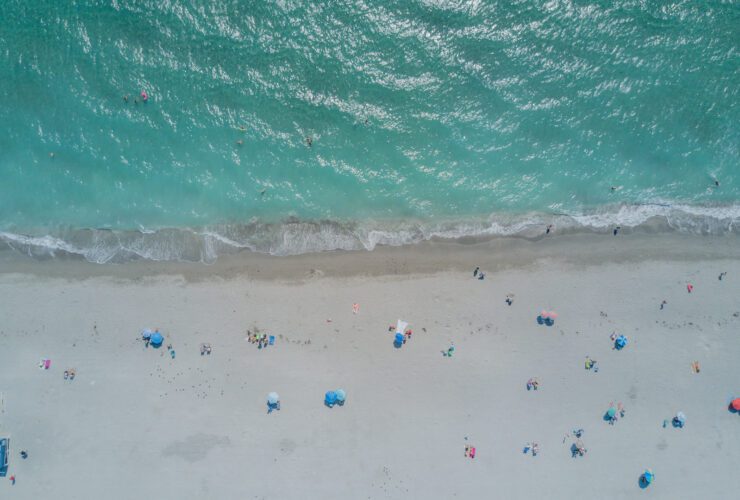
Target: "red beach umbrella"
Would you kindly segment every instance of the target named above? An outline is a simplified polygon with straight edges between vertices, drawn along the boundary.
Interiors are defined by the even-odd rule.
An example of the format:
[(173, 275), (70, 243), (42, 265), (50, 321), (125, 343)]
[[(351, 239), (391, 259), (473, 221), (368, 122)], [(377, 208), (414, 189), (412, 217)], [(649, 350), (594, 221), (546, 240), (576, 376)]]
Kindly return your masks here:
[(740, 398), (737, 398), (733, 400), (731, 404), (732, 408), (737, 411), (740, 411)]
[(551, 311), (549, 314), (549, 316), (551, 319), (555, 319), (559, 316), (558, 315), (555, 311)]

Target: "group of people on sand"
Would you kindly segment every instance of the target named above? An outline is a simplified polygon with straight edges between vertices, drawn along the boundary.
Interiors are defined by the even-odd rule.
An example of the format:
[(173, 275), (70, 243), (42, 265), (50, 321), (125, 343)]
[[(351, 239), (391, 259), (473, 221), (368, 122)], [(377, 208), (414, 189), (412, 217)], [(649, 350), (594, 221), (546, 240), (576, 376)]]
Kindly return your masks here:
[(526, 454), (531, 451), (533, 457), (537, 456), (537, 455), (539, 451), (539, 447), (538, 443), (534, 442), (532, 443), (526, 443), (522, 453)]
[(269, 339), (267, 334), (263, 334), (255, 332), (253, 333), (248, 330), (248, 335), (247, 340), (251, 343), (257, 345), (258, 349), (262, 349), (263, 347), (267, 347), (269, 344)]
[(64, 371), (64, 379), (67, 380), (74, 380), (76, 375), (76, 370), (75, 368), (71, 368)]
[(205, 355), (206, 354), (210, 355), (212, 351), (212, 349), (210, 343), (202, 343), (200, 346), (200, 352), (201, 356)]

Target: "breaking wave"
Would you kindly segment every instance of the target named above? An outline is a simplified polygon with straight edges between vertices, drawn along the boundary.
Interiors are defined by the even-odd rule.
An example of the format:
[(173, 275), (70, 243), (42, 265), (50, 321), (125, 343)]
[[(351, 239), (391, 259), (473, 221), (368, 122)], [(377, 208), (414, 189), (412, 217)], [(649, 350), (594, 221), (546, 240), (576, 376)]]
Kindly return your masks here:
[(625, 229), (652, 231), (676, 231), (685, 233), (710, 235), (737, 234), (740, 221), (740, 205), (706, 206), (655, 204), (619, 205), (577, 214), (555, 213), (496, 214), (485, 217), (453, 220), (351, 221), (289, 219), (275, 223), (254, 221), (242, 224), (223, 224), (194, 228), (172, 228), (125, 230), (63, 228), (40, 233), (13, 231), (0, 231), (0, 240), (16, 252), (38, 259), (66, 256), (79, 256), (92, 263), (118, 263), (140, 259), (155, 261), (175, 261), (213, 263), (221, 256), (245, 250), (279, 256), (341, 250), (348, 251), (373, 250), (377, 245), (400, 246), (435, 239), (463, 241), (512, 236), (535, 239), (542, 236), (547, 225), (552, 224), (557, 233), (591, 232), (604, 233), (618, 225)]

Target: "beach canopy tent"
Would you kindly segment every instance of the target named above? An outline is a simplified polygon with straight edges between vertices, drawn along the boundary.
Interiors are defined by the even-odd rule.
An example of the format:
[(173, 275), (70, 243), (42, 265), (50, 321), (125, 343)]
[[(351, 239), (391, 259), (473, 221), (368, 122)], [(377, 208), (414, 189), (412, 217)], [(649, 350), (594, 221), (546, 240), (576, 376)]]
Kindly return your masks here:
[(400, 319), (397, 321), (396, 332), (397, 333), (401, 333), (402, 335), (405, 331), (408, 325), (408, 323)]
[(279, 395), (275, 392), (270, 392), (267, 397), (267, 400), (268, 404), (273, 405), (277, 404), (279, 401)]
[(346, 397), (346, 395), (345, 391), (341, 389), (337, 389), (335, 392), (337, 402), (341, 404), (345, 401)]
[(156, 332), (151, 335), (150, 340), (151, 345), (156, 347), (161, 346), (164, 340), (164, 337), (158, 332)]
[(737, 398), (733, 400), (731, 404), (732, 408), (736, 411), (740, 411), (740, 398)]
[(337, 395), (335, 391), (327, 391), (325, 395), (325, 404), (329, 406), (332, 406), (337, 403)]

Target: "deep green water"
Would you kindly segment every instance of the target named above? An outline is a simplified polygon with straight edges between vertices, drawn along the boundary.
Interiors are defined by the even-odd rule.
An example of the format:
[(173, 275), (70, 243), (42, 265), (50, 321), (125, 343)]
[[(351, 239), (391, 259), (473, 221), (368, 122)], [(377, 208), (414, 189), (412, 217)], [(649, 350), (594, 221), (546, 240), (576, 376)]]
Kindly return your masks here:
[(246, 247), (279, 254), (338, 248), (371, 248), (377, 243), (406, 243), (436, 235), (512, 233), (551, 221), (602, 229), (614, 224), (637, 225), (658, 214), (674, 228), (695, 231), (733, 231), (740, 220), (740, 107), (740, 2), (724, 2), (392, 1), (112, 1), (108, 7), (56, 0), (6, 0), (0, 3), (0, 237), (15, 249), (36, 254), (59, 248), (101, 262), (134, 256), (212, 260), (225, 247)]

